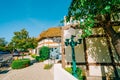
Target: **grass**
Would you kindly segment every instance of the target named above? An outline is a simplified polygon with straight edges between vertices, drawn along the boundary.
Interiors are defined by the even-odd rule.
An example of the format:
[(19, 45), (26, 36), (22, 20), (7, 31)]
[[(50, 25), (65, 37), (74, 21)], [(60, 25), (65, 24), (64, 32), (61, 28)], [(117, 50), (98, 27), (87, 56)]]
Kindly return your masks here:
[(51, 64), (45, 64), (44, 67), (44, 69), (48, 69), (47, 70), (52, 68), (53, 65)]

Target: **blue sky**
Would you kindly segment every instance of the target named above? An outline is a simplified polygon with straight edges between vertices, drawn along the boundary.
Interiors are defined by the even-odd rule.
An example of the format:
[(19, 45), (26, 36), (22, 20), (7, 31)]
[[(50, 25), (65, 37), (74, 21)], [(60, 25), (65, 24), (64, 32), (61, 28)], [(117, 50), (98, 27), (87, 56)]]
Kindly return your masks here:
[(3, 38), (4, 36), (5, 40), (9, 42), (13, 36), (14, 35), (13, 32), (18, 31), (19, 31), (24, 28), (28, 31), (30, 36), (33, 37), (33, 36), (36, 37), (43, 31), (49, 28), (50, 27), (55, 27), (60, 25), (60, 21), (64, 18), (65, 15), (67, 15), (68, 8), (70, 4), (71, 0), (0, 0), (0, 38)]

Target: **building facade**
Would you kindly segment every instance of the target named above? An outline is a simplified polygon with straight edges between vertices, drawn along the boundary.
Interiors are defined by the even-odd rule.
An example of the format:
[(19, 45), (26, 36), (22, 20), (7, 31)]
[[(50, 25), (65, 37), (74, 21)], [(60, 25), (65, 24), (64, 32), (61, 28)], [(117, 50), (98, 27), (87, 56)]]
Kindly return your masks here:
[[(114, 48), (111, 42), (111, 41), (110, 37), (106, 34), (101, 26), (97, 26), (93, 28), (92, 31), (93, 32), (91, 36), (87, 37), (82, 39), (82, 43), (75, 46), (75, 54), (76, 62), (77, 66), (81, 68), (83, 72), (83, 75), (87, 77), (85, 78), (88, 80), (120, 80), (117, 78), (120, 78), (120, 62), (118, 54), (116, 53)], [(72, 24), (65, 25), (62, 29), (62, 59), (62, 63), (63, 67), (65, 67), (72, 64), (72, 54), (71, 47), (69, 46), (65, 46), (65, 44), (64, 44), (66, 39), (70, 39), (71, 35), (75, 35), (75, 41), (77, 41), (80, 37), (76, 36), (79, 34), (81, 34), (81, 30), (77, 28), (77, 27), (76, 23), (70, 23)], [(119, 33), (120, 31), (120, 26), (113, 26), (114, 30)]]
[(39, 36), (37, 40), (38, 40), (37, 53), (38, 55), (39, 53), (39, 51), (42, 46), (46, 46), (50, 48), (50, 58), (53, 58), (51, 59), (55, 58), (54, 59), (59, 58), (60, 58), (61, 54), (61, 45), (60, 47), (61, 43), (61, 27), (51, 27), (53, 28), (49, 28), (48, 30), (42, 32)]

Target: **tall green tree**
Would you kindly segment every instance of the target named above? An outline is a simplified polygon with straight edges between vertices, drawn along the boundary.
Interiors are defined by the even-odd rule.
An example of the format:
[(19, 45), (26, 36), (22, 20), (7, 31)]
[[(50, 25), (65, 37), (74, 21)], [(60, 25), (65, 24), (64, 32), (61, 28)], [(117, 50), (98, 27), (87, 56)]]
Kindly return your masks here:
[(114, 30), (112, 26), (116, 25), (120, 25), (120, 0), (72, 0), (70, 7), (69, 7), (67, 19), (69, 21), (72, 16), (73, 20), (78, 20), (80, 23), (80, 28), (84, 29), (83, 30), (83, 34), (84, 33), (82, 36), (82, 37), (86, 37), (92, 34), (91, 28), (95, 26), (95, 24), (98, 24), (103, 27), (104, 31), (109, 35), (107, 36), (110, 36), (112, 40), (112, 44), (113, 44), (116, 50), (116, 51), (119, 55), (120, 58), (120, 33), (118, 33)]
[(29, 35), (28, 31), (27, 31), (24, 29), (20, 30), (22, 31), (14, 32), (14, 36), (13, 36), (12, 40), (9, 45), (11, 46), (11, 48), (17, 49), (21, 51), (27, 51), (29, 49), (33, 49), (37, 46), (37, 42), (36, 38), (32, 37), (29, 37)]

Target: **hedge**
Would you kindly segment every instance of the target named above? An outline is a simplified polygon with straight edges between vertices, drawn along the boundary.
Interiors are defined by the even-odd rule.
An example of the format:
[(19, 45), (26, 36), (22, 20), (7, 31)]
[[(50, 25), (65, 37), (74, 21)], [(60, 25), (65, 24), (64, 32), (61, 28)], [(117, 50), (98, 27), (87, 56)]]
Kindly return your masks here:
[(12, 69), (19, 69), (24, 68), (30, 65), (30, 59), (17, 59), (19, 60), (14, 60), (11, 65)]

